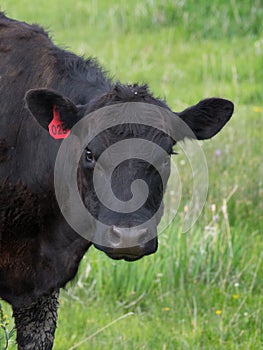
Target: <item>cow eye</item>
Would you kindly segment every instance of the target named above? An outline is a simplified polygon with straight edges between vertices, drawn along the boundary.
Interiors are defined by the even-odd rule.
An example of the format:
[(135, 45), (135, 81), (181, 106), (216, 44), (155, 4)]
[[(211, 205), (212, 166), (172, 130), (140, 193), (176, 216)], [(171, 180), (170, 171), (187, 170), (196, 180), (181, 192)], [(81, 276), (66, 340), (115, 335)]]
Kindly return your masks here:
[(85, 149), (85, 160), (89, 163), (93, 163), (94, 161), (94, 157), (92, 153), (89, 149)]
[(170, 156), (169, 156), (165, 157), (165, 159), (163, 161), (163, 165), (165, 166), (169, 165), (170, 160)]

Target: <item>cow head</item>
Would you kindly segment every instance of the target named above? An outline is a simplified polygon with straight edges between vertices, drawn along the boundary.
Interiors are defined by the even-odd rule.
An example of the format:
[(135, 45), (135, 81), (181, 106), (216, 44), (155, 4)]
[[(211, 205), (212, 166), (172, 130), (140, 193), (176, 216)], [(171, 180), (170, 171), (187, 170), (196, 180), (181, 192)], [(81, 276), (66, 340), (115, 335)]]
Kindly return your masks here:
[[(163, 197), (170, 171), (170, 157), (173, 153), (173, 147), (176, 141), (166, 133), (150, 125), (125, 123), (105, 129), (84, 147), (79, 163), (77, 174), (78, 187), (83, 203), (98, 223), (102, 222), (103, 226), (97, 225), (94, 235), (94, 245), (113, 259), (124, 259), (130, 261), (136, 260), (157, 250), (157, 228), (163, 212)], [(161, 100), (153, 97), (146, 86), (133, 86), (117, 84), (112, 90), (98, 97), (86, 105), (76, 105), (67, 98), (53, 91), (43, 89), (31, 90), (25, 95), (28, 107), (39, 123), (47, 130), (54, 116), (54, 110), (59, 117), (65, 134), (79, 121), (85, 116), (104, 107), (127, 102), (142, 102), (158, 106), (169, 111), (169, 107)], [(118, 155), (122, 161), (117, 165), (111, 175), (111, 189), (116, 199), (124, 203), (129, 202), (133, 196), (133, 183), (142, 181), (147, 184), (148, 196), (141, 206), (132, 212), (119, 212), (112, 209), (113, 201), (106, 205), (98, 199), (94, 186), (94, 172), (96, 168), (96, 176), (100, 178), (101, 188), (106, 180), (112, 161), (109, 157), (100, 157), (105, 150), (121, 141), (130, 140), (144, 140), (154, 143), (164, 152), (157, 153), (153, 164), (135, 156), (122, 158), (122, 150), (118, 149)], [(210, 138), (217, 134), (230, 118), (233, 112), (233, 103), (227, 100), (218, 98), (210, 98), (201, 101), (196, 105), (176, 114), (181, 120), (189, 126), (196, 138), (200, 140)], [(190, 136), (183, 134), (181, 138)], [(107, 187), (105, 191), (107, 197)]]

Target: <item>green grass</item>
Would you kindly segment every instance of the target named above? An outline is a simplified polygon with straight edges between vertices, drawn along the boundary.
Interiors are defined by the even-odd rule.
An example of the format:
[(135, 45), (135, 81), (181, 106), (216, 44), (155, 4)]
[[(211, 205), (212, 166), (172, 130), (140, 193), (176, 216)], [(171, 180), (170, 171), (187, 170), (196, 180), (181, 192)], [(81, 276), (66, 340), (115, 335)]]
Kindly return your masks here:
[[(188, 233), (181, 233), (182, 214), (178, 214), (171, 226), (160, 237), (159, 252), (134, 263), (115, 262), (92, 248), (82, 262), (77, 278), (61, 294), (58, 327), (54, 350), (65, 350), (87, 338), (77, 349), (107, 349), (118, 350), (149, 349), (166, 350), (263, 349), (262, 293), (263, 265), (263, 176), (262, 154), (263, 80), (263, 6), (260, 0), (242, 2), (237, 0), (193, 1), (152, 0), (127, 2), (123, 0), (117, 1), (54, 1), (48, 4), (42, 0), (34, 3), (27, 0), (2, 0), (1, 7), (10, 16), (26, 21), (39, 23), (49, 29), (55, 42), (85, 56), (96, 56), (102, 64), (115, 78), (125, 82), (148, 82), (155, 94), (166, 98), (170, 106), (176, 110), (180, 110), (208, 96), (222, 96), (235, 101), (235, 115), (223, 131), (212, 140), (202, 144), (207, 159), (209, 171), (209, 191), (205, 207), (196, 225)], [(176, 158), (180, 175), (185, 173), (184, 156), (180, 155)], [(188, 176), (182, 181), (183, 195), (188, 192)], [(2, 302), (6, 314), (11, 315), (10, 307)], [(14, 340), (10, 340), (9, 349), (15, 349)], [(4, 327), (11, 330), (12, 322)]]

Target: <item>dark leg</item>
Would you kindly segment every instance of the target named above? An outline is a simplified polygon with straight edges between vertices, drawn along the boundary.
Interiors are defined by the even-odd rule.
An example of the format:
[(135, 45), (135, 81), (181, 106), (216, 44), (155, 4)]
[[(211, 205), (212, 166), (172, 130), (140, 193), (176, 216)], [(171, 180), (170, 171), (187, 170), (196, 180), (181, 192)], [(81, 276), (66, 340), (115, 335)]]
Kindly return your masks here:
[(15, 319), (15, 323), (17, 332), (17, 338), (18, 350), (51, 350), (53, 346), (54, 336), (56, 326), (59, 291), (55, 291), (49, 295), (41, 297), (36, 303), (20, 308), (13, 308), (13, 315)]

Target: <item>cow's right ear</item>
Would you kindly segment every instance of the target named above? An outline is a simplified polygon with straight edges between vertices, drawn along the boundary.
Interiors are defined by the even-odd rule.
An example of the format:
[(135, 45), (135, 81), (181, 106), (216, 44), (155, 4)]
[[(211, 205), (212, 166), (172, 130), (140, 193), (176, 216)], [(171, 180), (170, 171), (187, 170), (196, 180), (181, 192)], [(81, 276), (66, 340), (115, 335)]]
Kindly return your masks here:
[(30, 111), (35, 118), (41, 126), (47, 130), (49, 129), (49, 125), (54, 118), (59, 118), (62, 125), (64, 131), (71, 129), (78, 120), (78, 109), (76, 105), (66, 97), (54, 91), (46, 89), (35, 89), (27, 91), (25, 98), (27, 106)]

